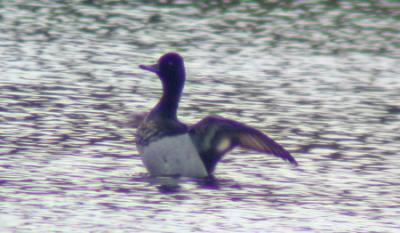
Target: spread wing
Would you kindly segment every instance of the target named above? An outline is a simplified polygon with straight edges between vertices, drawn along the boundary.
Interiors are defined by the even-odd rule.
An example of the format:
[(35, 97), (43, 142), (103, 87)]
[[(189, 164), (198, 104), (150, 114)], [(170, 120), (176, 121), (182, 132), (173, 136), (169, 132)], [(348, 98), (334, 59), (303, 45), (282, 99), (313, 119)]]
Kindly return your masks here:
[(210, 116), (205, 118), (195, 125), (190, 128), (190, 134), (199, 151), (204, 163), (209, 172), (213, 171), (217, 162), (221, 159), (224, 154), (237, 146), (253, 150), (264, 153), (268, 153), (287, 161), (294, 165), (298, 165), (294, 157), (280, 145), (272, 139), (258, 130), (233, 120), (215, 116)]

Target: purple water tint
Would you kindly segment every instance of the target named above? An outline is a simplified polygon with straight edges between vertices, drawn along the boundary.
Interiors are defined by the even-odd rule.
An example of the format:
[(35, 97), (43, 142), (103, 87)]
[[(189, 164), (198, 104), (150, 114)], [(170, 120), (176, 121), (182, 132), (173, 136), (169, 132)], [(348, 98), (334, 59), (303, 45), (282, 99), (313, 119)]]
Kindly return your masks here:
[[(400, 227), (399, 160), (399, 58), (396, 44), (398, 25), (396, 9), (386, 2), (356, 3), (317, 1), (312, 4), (300, 1), (271, 3), (267, 6), (261, 1), (215, 4), (205, 2), (199, 5), (180, 0), (175, 5), (88, 1), (71, 4), (38, 0), (34, 3), (27, 1), (5, 1), (0, 7), (2, 30), (0, 37), (0, 232), (89, 232), (93, 231), (156, 232), (374, 232), (397, 232)], [(221, 115), (256, 127), (281, 143), (302, 165), (295, 169), (275, 157), (238, 149), (224, 158), (218, 166), (214, 182), (178, 178), (176, 189), (169, 190), (148, 178), (134, 144), (135, 118), (155, 105), (162, 93), (159, 80), (140, 70), (137, 65), (153, 62), (161, 53), (176, 50), (185, 57), (187, 80), (178, 114), (183, 121), (192, 124), (208, 115)]]

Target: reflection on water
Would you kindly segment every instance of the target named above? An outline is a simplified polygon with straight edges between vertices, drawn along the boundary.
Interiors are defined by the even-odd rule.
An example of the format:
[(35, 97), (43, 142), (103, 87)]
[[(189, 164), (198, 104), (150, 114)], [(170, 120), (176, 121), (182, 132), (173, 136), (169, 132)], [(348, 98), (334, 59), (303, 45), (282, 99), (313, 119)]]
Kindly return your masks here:
[[(97, 231), (160, 232), (192, 231), (279, 232), (396, 232), (400, 215), (399, 170), (400, 93), (398, 44), (400, 23), (398, 17), (400, 11), (395, 1), (248, 1), (244, 4), (240, 1), (177, 1), (171, 5), (156, 0), (150, 3), (127, 1), (77, 1), (73, 3), (36, 1), (8, 1), (0, 4), (0, 72), (0, 231), (54, 232)], [(213, 180), (169, 179), (155, 180), (147, 177), (134, 144), (134, 119), (150, 109), (160, 95), (160, 85), (158, 79), (137, 69), (136, 64), (153, 62), (160, 54), (173, 50), (181, 52), (186, 59), (188, 76), (180, 111), (183, 120), (192, 124), (208, 114), (218, 114), (245, 122), (261, 129), (279, 141), (295, 155), (301, 166), (295, 169), (274, 158), (246, 151), (236, 150), (222, 161)]]

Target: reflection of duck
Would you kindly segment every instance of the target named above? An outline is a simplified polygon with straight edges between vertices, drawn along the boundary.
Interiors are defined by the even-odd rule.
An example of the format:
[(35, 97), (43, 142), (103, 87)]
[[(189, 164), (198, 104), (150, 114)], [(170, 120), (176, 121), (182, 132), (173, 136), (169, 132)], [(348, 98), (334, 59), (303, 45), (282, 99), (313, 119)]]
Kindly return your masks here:
[(152, 176), (172, 176), (205, 177), (212, 174), (219, 160), (228, 152), (237, 146), (250, 149), (261, 152), (269, 153), (288, 161), (293, 165), (297, 165), (296, 160), (284, 148), (264, 134), (256, 129), (235, 121), (216, 116), (208, 116), (193, 126), (189, 127), (178, 120), (176, 115), (179, 102), (185, 79), (184, 61), (178, 53), (167, 53), (160, 58), (157, 64), (151, 65), (140, 65), (140, 68), (156, 73), (161, 80), (163, 88), (163, 94), (159, 102), (151, 111), (138, 128), (136, 138), (138, 150), (142, 155), (143, 163)]

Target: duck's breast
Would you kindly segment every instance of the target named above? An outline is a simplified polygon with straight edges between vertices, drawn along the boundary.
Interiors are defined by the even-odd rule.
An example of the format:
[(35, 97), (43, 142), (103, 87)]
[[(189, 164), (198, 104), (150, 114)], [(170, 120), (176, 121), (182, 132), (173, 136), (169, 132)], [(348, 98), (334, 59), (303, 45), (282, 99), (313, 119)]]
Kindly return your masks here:
[(153, 176), (172, 176), (177, 175), (189, 177), (205, 177), (207, 174), (205, 167), (189, 135), (187, 134), (182, 134), (182, 135), (166, 137), (151, 143), (143, 149), (142, 160), (149, 173)]

